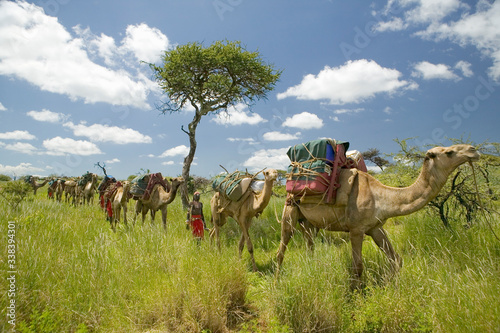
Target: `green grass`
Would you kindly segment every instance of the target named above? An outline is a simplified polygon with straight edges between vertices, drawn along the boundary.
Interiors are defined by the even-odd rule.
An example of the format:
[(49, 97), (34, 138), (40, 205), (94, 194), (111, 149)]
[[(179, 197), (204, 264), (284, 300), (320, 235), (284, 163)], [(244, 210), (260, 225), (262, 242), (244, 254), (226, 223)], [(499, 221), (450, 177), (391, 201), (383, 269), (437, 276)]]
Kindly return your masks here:
[[(133, 227), (133, 202), (129, 202), (129, 226), (120, 225), (114, 234), (98, 206), (75, 207), (46, 199), (46, 188), (41, 188), (36, 198), (30, 197), (16, 210), (12, 210), (1, 200), (0, 246), (2, 253), (7, 254), (7, 221), (16, 221), (16, 257), (16, 329), (20, 332), (315, 332), (499, 332), (500, 323), (500, 244), (481, 220), (468, 230), (456, 225), (452, 230), (444, 228), (439, 220), (431, 218), (423, 211), (387, 224), (387, 229), (394, 246), (403, 259), (403, 269), (395, 276), (390, 274), (388, 262), (369, 237), (365, 241), (363, 251), (365, 268), (364, 289), (355, 292), (350, 289), (351, 254), (348, 239), (343, 234), (323, 232), (316, 238), (315, 254), (308, 253), (301, 235), (297, 233), (290, 243), (279, 280), (274, 278), (274, 260), (280, 237), (279, 224), (275, 217), (281, 215), (284, 199), (273, 198), (262, 216), (254, 220), (251, 231), (259, 273), (253, 273), (246, 248), (240, 260), (237, 247), (240, 236), (239, 228), (232, 219), (221, 229), (222, 247), (220, 254), (207, 239), (198, 245), (185, 228), (185, 214), (178, 199), (170, 206), (167, 232), (162, 228), (159, 213), (153, 226), (147, 216), (144, 226), (139, 220)], [(2, 278), (0, 308), (2, 318), (6, 318), (8, 283)], [(3, 277), (7, 274), (6, 254), (0, 258)], [(10, 331), (11, 325), (1, 319), (0, 331)], [(209, 197), (204, 195), (205, 216), (209, 217)], [(498, 220), (493, 220), (495, 231), (500, 233)]]

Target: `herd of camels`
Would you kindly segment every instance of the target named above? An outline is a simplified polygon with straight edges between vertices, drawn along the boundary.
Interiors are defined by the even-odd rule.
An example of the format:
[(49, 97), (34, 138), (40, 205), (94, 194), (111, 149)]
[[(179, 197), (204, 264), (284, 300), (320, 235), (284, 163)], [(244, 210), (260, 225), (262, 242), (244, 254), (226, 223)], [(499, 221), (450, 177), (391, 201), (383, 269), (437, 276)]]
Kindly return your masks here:
[[(339, 189), (334, 203), (325, 203), (322, 196), (287, 196), (281, 220), (281, 239), (277, 255), (277, 275), (282, 264), (287, 246), (296, 228), (302, 232), (309, 248), (313, 249), (312, 230), (316, 228), (331, 231), (341, 231), (349, 233), (352, 250), (353, 274), (353, 281), (359, 283), (363, 272), (362, 247), (364, 236), (369, 235), (388, 258), (394, 270), (398, 270), (402, 264), (401, 259), (394, 249), (383, 227), (388, 218), (410, 214), (422, 208), (437, 195), (446, 182), (448, 177), (458, 166), (479, 160), (480, 155), (472, 145), (459, 144), (448, 147), (436, 147), (427, 151), (420, 174), (411, 187), (397, 188), (384, 185), (368, 173), (355, 169), (341, 169), (339, 176)], [(210, 202), (213, 227), (210, 232), (210, 239), (215, 238), (220, 249), (219, 231), (230, 216), (240, 225), (242, 233), (239, 245), (240, 257), (246, 243), (254, 271), (258, 270), (253, 255), (253, 247), (249, 234), (249, 229), (252, 219), (262, 213), (270, 201), (274, 184), (279, 174), (273, 169), (262, 171), (265, 178), (264, 188), (259, 192), (249, 189), (238, 201), (234, 201), (216, 191)], [(157, 210), (161, 211), (163, 224), (166, 228), (167, 214), (167, 206), (175, 199), (178, 187), (185, 181), (181, 176), (170, 180), (168, 191), (160, 185), (155, 185), (146, 201), (138, 197), (136, 203), (135, 218), (141, 212), (143, 223), (148, 210), (153, 221)], [(91, 203), (98, 185), (97, 175), (93, 174), (92, 179), (80, 190), (76, 181), (66, 181), (63, 188), (61, 182), (54, 187), (53, 194), (57, 200), (61, 200), (64, 191), (67, 200), (78, 200)], [(130, 182), (124, 182), (107, 198), (114, 212), (111, 221), (111, 226), (114, 231), (123, 209), (125, 224), (129, 197)], [(45, 184), (35, 182), (34, 191)]]

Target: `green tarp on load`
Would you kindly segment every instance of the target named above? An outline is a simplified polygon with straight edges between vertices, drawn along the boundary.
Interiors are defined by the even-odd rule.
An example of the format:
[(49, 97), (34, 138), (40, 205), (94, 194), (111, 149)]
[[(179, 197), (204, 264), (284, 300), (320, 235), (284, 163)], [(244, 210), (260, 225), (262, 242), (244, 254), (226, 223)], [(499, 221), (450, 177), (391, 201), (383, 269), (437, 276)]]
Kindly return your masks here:
[(135, 177), (131, 182), (131, 186), (130, 193), (136, 196), (142, 196), (144, 193), (147, 187), (149, 180), (149, 174), (146, 174)]
[(236, 171), (230, 174), (224, 174), (216, 176), (212, 184), (212, 187), (215, 191), (223, 193), (226, 196), (233, 201), (238, 201), (247, 190), (254, 176), (246, 172), (240, 171)]

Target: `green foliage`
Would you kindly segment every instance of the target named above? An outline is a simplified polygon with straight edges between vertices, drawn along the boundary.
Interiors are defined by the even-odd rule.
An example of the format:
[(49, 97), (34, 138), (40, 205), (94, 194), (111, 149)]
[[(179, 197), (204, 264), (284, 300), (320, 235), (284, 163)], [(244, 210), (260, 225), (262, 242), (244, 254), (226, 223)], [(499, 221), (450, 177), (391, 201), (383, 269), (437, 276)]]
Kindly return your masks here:
[(19, 180), (15, 181), (11, 181), (3, 183), (0, 188), (0, 196), (7, 202), (8, 206), (12, 209), (16, 209), (19, 205), (29, 194), (32, 190), (30, 185), (23, 180)]
[(192, 106), (203, 115), (209, 112), (217, 112), (237, 103), (252, 103), (258, 99), (265, 98), (268, 91), (274, 89), (275, 84), (281, 75), (281, 71), (275, 71), (272, 65), (266, 64), (262, 61), (258, 52), (248, 52), (239, 42), (218, 41), (207, 47), (197, 42), (180, 45), (173, 49), (165, 52), (162, 59), (164, 63), (162, 67), (150, 64), (156, 79), (161, 88), (176, 105), (168, 105), (168, 111), (178, 111), (187, 105)]
[(10, 181), (11, 179), (11, 177), (7, 175), (1, 174), (0, 175), (0, 181)]

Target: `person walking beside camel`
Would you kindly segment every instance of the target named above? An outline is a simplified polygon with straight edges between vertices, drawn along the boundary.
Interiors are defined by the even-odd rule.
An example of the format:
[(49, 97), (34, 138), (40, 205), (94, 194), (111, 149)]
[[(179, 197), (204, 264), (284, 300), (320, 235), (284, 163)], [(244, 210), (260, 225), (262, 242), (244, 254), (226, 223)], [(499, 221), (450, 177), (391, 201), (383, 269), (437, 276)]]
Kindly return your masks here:
[(189, 204), (186, 223), (187, 223), (187, 229), (191, 228), (192, 232), (194, 238), (198, 240), (198, 241), (204, 239), (205, 219), (203, 213), (203, 205), (200, 201), (200, 192), (195, 192), (193, 196), (193, 200)]

